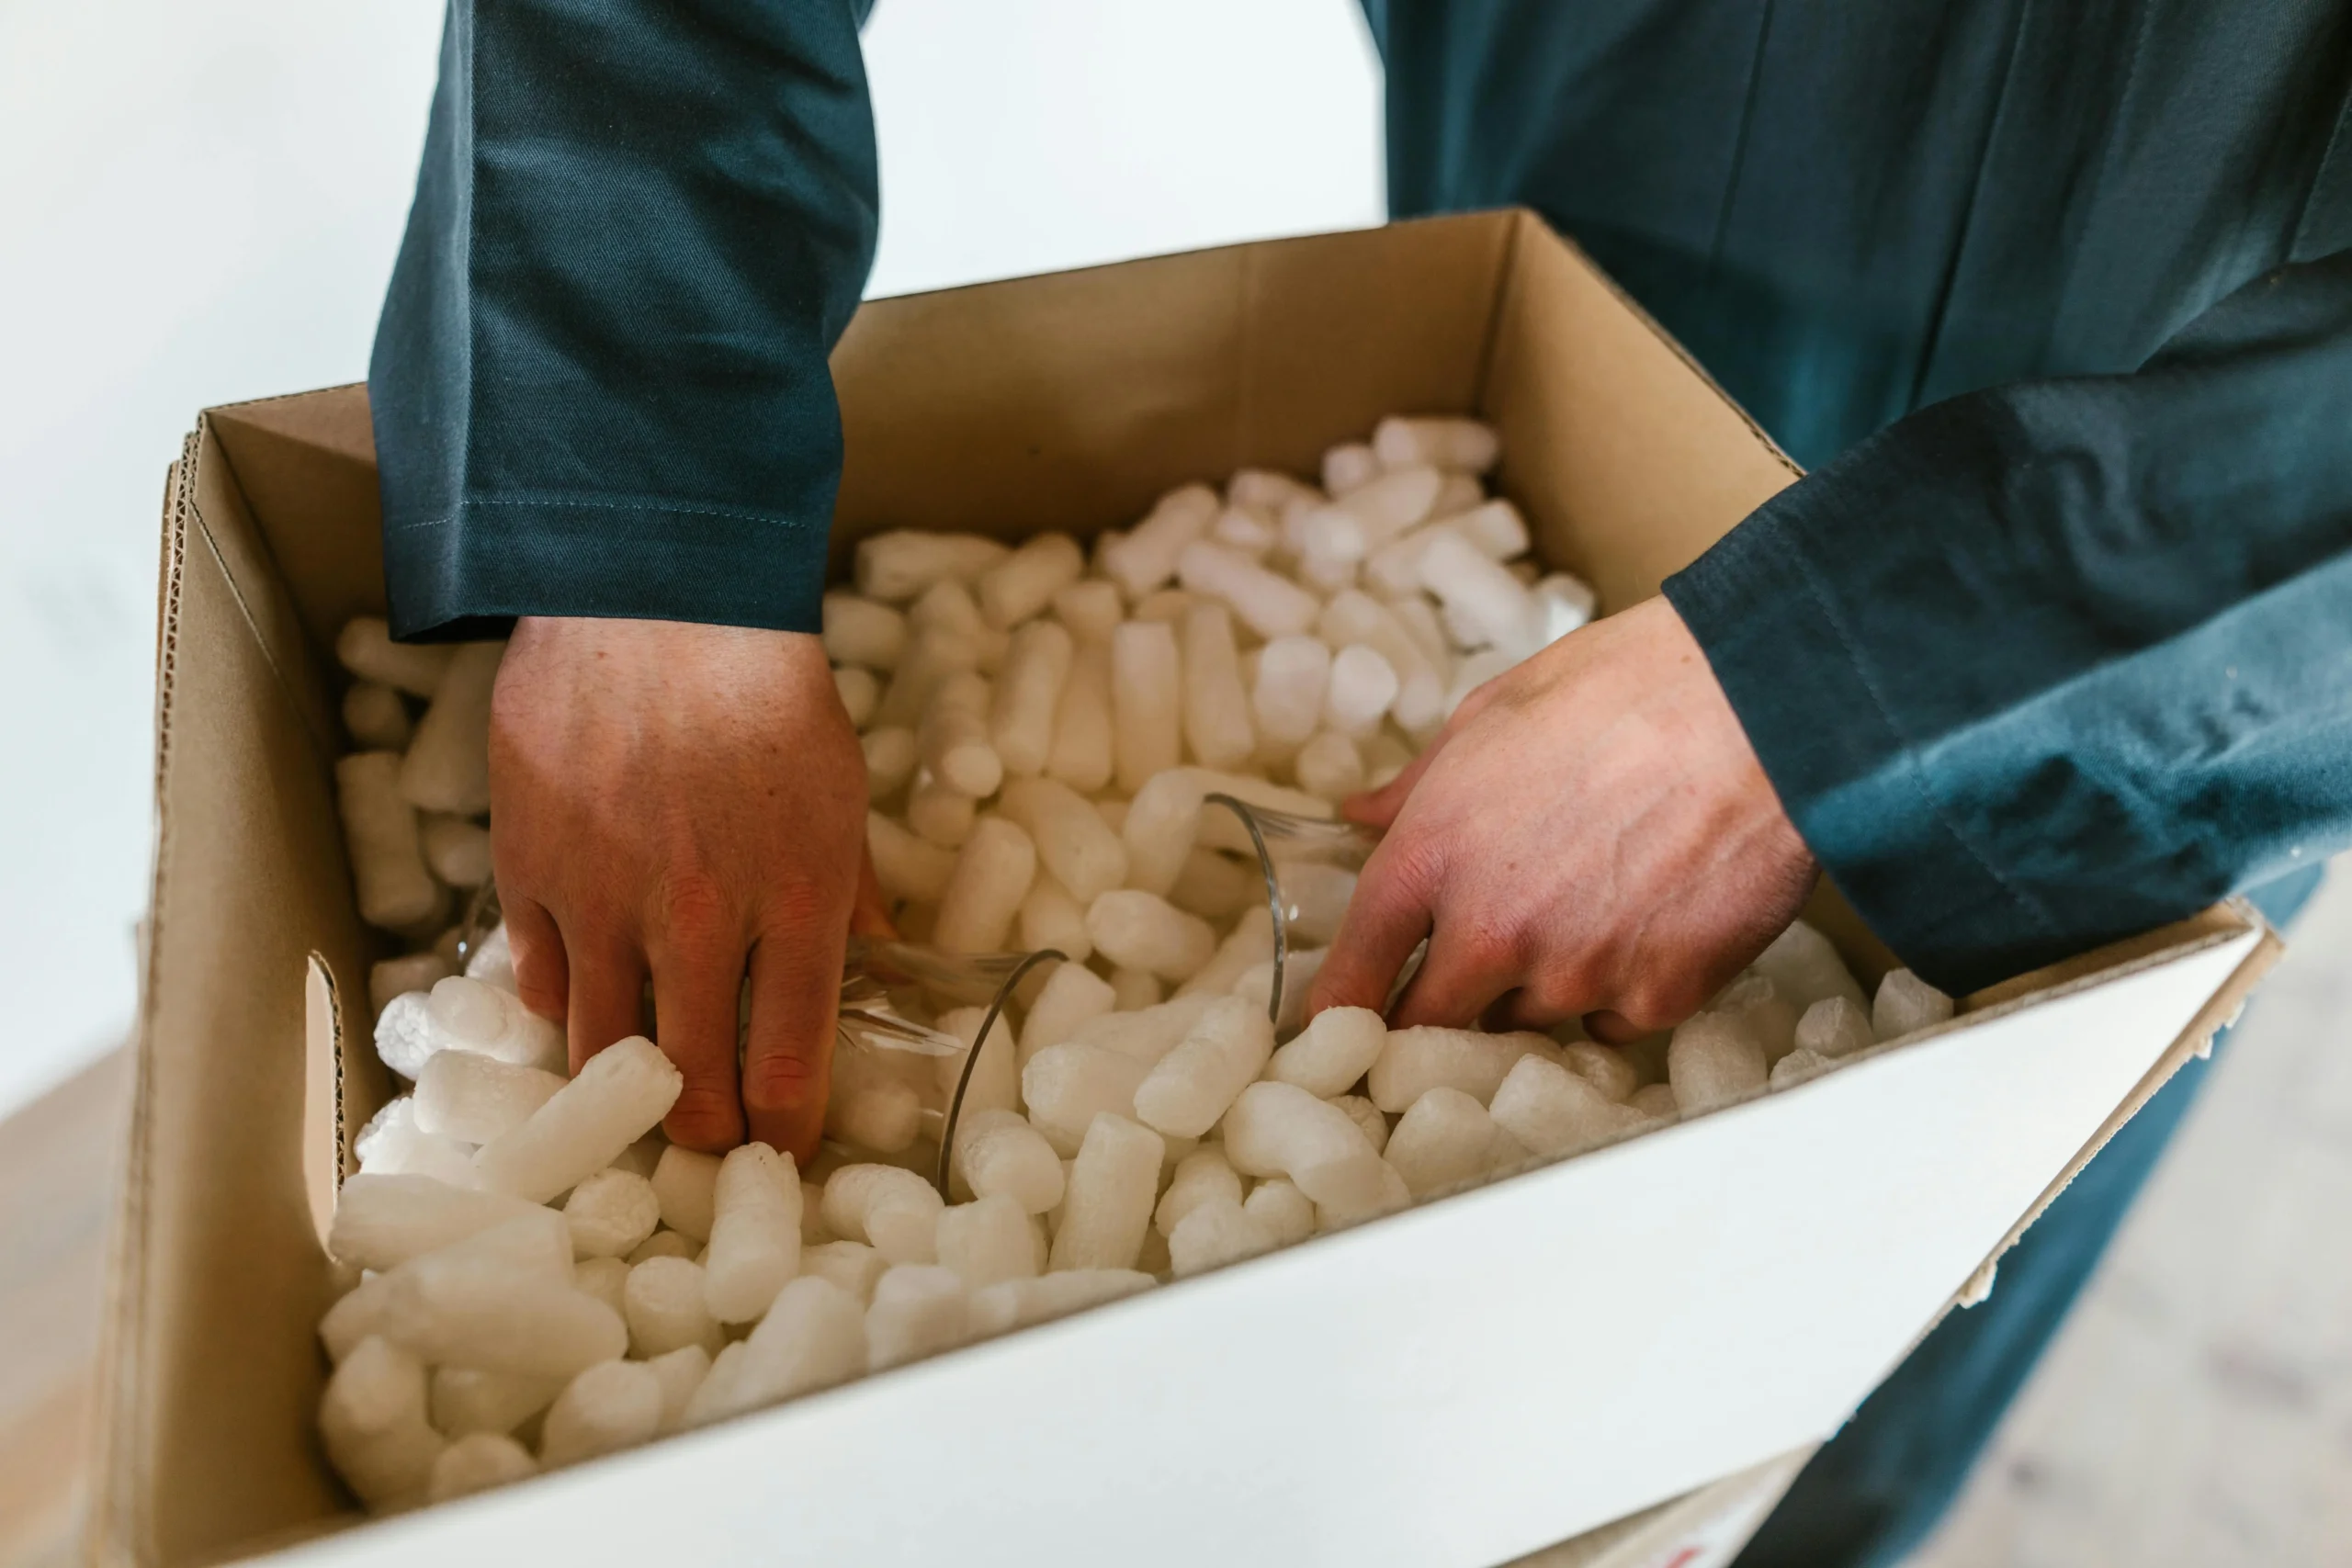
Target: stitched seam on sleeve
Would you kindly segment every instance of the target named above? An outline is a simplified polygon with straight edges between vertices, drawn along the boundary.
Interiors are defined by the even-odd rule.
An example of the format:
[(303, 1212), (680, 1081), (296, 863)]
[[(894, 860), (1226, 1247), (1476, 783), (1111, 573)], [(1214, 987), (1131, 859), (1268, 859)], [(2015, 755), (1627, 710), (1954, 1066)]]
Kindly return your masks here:
[(1794, 566), (1810, 597), (1839, 645), (1855, 677), (1870, 699), (1879, 719), (1902, 748), (1902, 771), (1932, 817), (1952, 840), (2049, 935), (2060, 935), (2058, 926), (2040, 902), (2015, 884), (1964, 834), (1928, 785), (1917, 756), (1917, 745), (1898, 722), (1874, 679), (1804, 552), (1768, 534), (1763, 542)]

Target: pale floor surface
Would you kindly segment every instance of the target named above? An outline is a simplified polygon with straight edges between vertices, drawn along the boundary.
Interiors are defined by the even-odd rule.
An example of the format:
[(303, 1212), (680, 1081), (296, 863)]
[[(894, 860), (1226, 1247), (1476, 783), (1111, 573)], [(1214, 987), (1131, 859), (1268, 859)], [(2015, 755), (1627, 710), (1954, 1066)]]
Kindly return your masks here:
[(2187, 1122), (2060, 1336), (2003, 1425), (1950, 1518), (1909, 1568), (2312, 1568), (2352, 1562), (2352, 866), (2341, 863), (2290, 936), (2290, 954), (2260, 990)]

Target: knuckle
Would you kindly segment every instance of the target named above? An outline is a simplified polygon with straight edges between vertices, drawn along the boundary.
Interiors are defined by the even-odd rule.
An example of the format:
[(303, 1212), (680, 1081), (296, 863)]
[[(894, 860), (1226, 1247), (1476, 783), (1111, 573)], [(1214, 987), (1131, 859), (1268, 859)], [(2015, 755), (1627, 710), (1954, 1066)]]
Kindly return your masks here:
[(744, 1065), (741, 1086), (743, 1103), (753, 1113), (794, 1111), (822, 1098), (831, 1066), (823, 1054), (788, 1050), (766, 1052), (751, 1056)]
[(719, 877), (697, 866), (673, 867), (663, 878), (661, 892), (661, 908), (665, 929), (673, 940), (683, 944), (694, 944), (717, 939), (726, 934), (732, 923), (732, 900)]
[(718, 1152), (741, 1142), (743, 1115), (730, 1085), (689, 1080), (663, 1121), (663, 1129), (672, 1141), (705, 1152)]

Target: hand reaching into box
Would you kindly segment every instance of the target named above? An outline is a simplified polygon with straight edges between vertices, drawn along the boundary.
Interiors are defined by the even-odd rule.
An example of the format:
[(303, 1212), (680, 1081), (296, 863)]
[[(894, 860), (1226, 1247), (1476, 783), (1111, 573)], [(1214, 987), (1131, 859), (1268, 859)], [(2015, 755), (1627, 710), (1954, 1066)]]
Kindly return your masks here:
[[(651, 978), (662, 1048), (684, 1074), (685, 1087), (663, 1125), (675, 1143), (723, 1151), (749, 1136), (808, 1157), (824, 1118), (835, 998), (859, 876), (866, 794), (864, 761), (818, 637), (767, 630), (642, 621), (528, 618), (519, 623), (498, 674), (489, 743), (498, 876), (522, 998), (534, 1011), (566, 1021), (573, 1068), (617, 1039), (639, 1032), (642, 987)], [(749, 1037), (738, 1082), (738, 997), (747, 970), (751, 980)]]
[(1349, 816), (1389, 831), (1364, 871), (1314, 992), (1312, 1007), (1380, 1007), (1414, 947), (1429, 938), (1428, 954), (1394, 1008), (1395, 1025), (1466, 1025), (1497, 1010), (1496, 1027), (1539, 1030), (1587, 1014), (1596, 1035), (1627, 1041), (1690, 1018), (1792, 922), (1814, 884), (1817, 866), (1781, 805), (1700, 649), (1669, 604), (1658, 597), (1564, 638), (1473, 691), (1422, 754), (1384, 789), (1348, 802)]

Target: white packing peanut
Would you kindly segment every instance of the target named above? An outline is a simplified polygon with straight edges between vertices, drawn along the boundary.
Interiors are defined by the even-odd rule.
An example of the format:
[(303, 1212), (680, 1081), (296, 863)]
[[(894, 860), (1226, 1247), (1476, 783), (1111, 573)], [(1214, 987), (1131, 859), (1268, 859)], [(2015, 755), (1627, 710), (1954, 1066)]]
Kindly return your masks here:
[(684, 1413), (715, 1363), (713, 1355), (700, 1345), (688, 1345), (650, 1359), (645, 1363), (660, 1383), (662, 1393), (662, 1412), (658, 1431), (663, 1434), (674, 1432), (682, 1427)]
[(841, 1167), (826, 1180), (822, 1212), (827, 1225), (842, 1239), (865, 1242), (893, 1263), (930, 1263), (935, 1258), (936, 1220), (944, 1202), (934, 1189), (918, 1174), (894, 1166), (858, 1164)]
[(860, 593), (893, 604), (913, 600), (939, 581), (972, 580), (1011, 553), (1001, 542), (967, 534), (944, 534), (918, 530), (899, 530), (874, 536), (860, 542), (855, 552), (854, 577)]
[(1251, 701), (1259, 730), (1269, 740), (1290, 747), (1303, 744), (1320, 724), (1331, 665), (1331, 653), (1325, 642), (1312, 636), (1293, 634), (1268, 641), (1259, 663)]
[(546, 1257), (560, 1259), (567, 1279), (571, 1245), (560, 1214), (508, 1194), (455, 1186), (426, 1175), (360, 1173), (345, 1178), (339, 1190), (326, 1245), (331, 1257), (352, 1268), (384, 1271), (408, 1260), (508, 1224), (520, 1224), (543, 1232)]
[(1243, 911), (1207, 964), (1184, 982), (1178, 989), (1178, 996), (1207, 995), (1223, 996), (1231, 994), (1243, 975), (1259, 964), (1271, 964), (1273, 948), (1272, 917), (1261, 896), (1252, 907)]
[(1317, 1215), (1313, 1202), (1288, 1179), (1275, 1178), (1256, 1182), (1242, 1205), (1245, 1212), (1272, 1235), (1276, 1247), (1286, 1247), (1306, 1239), (1315, 1232)]
[(1077, 582), (1085, 570), (1083, 552), (1068, 534), (1051, 533), (1033, 536), (1009, 556), (993, 563), (979, 574), (975, 584), (976, 596), (989, 625), (1008, 631), (1038, 614), (1064, 589)]
[(1179, 561), (1180, 579), (1188, 591), (1223, 601), (1243, 624), (1265, 640), (1305, 632), (1311, 626), (1320, 604), (1316, 595), (1238, 551), (1203, 541), (1187, 546)]
[(1384, 466), (1393, 468), (1419, 463), (1472, 474), (1484, 473), (1495, 464), (1500, 446), (1493, 428), (1477, 420), (1456, 416), (1389, 416), (1376, 425), (1371, 446)]
[(1293, 762), (1293, 772), (1300, 786), (1326, 801), (1337, 802), (1363, 789), (1366, 776), (1362, 756), (1354, 740), (1334, 729), (1318, 732), (1300, 750)]
[(423, 1500), (445, 1442), (426, 1419), (426, 1371), (417, 1357), (380, 1337), (369, 1337), (346, 1356), (327, 1382), (319, 1407), (320, 1429), (331, 1463), (364, 1503), (376, 1508)]
[(506, 1433), (476, 1432), (453, 1441), (443, 1450), (434, 1464), (426, 1492), (426, 1499), (436, 1504), (523, 1480), (537, 1473), (538, 1465), (526, 1449)]
[(400, 784), (402, 796), (420, 809), (476, 816), (490, 809), (488, 747), (491, 695), (505, 645), (498, 642), (477, 642), (458, 645), (401, 761)]
[(1849, 1055), (1873, 1045), (1878, 1040), (1871, 1017), (1848, 997), (1835, 996), (1813, 1003), (1800, 1019), (1793, 1037), (1795, 1049), (1830, 1059)]
[(1242, 1203), (1230, 1197), (1216, 1196), (1196, 1204), (1167, 1235), (1173, 1276), (1182, 1278), (1263, 1253), (1279, 1244), (1271, 1227), (1249, 1213)]
[(974, 671), (959, 671), (944, 679), (933, 692), (917, 732), (921, 763), (937, 779), (957, 792), (978, 800), (994, 794), (1004, 774), (1004, 765), (990, 739), (991, 690), (986, 679)]
[(566, 1280), (560, 1281), (462, 1245), (412, 1259), (390, 1275), (381, 1311), (381, 1331), (430, 1363), (460, 1365), (538, 1378), (569, 1378), (589, 1365), (623, 1355), (628, 1340), (620, 1314)]
[(1528, 620), (1528, 592), (1510, 572), (1456, 533), (1439, 534), (1423, 548), (1418, 567), (1421, 584), (1438, 598), (1450, 616), (1449, 628), (1468, 647), (1500, 646), (1516, 651)]
[(868, 800), (878, 803), (895, 796), (912, 776), (920, 760), (920, 745), (913, 731), (900, 725), (872, 728), (861, 737), (860, 743), (867, 773)]
[(1241, 1180), (1218, 1145), (1209, 1145), (1195, 1150), (1178, 1160), (1166, 1191), (1160, 1196), (1152, 1221), (1163, 1236), (1170, 1233), (1197, 1204), (1220, 1196), (1238, 1204), (1244, 1196)]
[(1155, 774), (1177, 765), (1181, 759), (1182, 666), (1174, 629), (1163, 624), (1127, 622), (1114, 630), (1110, 643), (1115, 774), (1121, 790), (1132, 795)]
[(1080, 792), (1098, 792), (1111, 782), (1114, 769), (1110, 634), (1107, 630), (1100, 640), (1089, 639), (1077, 647), (1054, 721), (1054, 737), (1046, 769), (1048, 775)]
[(1039, 620), (1023, 625), (1013, 635), (996, 689), (988, 732), (1006, 772), (1017, 777), (1033, 778), (1045, 770), (1052, 753), (1057, 716), (1062, 694), (1072, 669), (1076, 646), (1070, 633), (1057, 621)]
[(443, 1050), (426, 1059), (418, 1076), (414, 1101), (416, 1124), (422, 1131), (476, 1145), (491, 1142), (527, 1118), (564, 1086), (565, 1079), (557, 1073), (505, 1062), (469, 1050)]
[(590, 1058), (580, 1073), (520, 1124), (480, 1149), (473, 1157), (476, 1179), (482, 1187), (544, 1203), (613, 1162), (625, 1149), (661, 1122), (683, 1089), (684, 1077), (650, 1041), (639, 1034), (613, 1043)]
[(939, 1214), (936, 1247), (939, 1263), (957, 1275), (967, 1290), (977, 1290), (1003, 1280), (1031, 1277), (1039, 1272), (1027, 1211), (1011, 1195), (1000, 1193), (946, 1208)]
[(1951, 1019), (1955, 1010), (1952, 998), (1924, 981), (1906, 967), (1890, 971), (1882, 980), (1872, 1006), (1871, 1021), (1874, 1033), (1880, 1041), (1898, 1039)]
[(1264, 1010), (1238, 998), (1216, 998), (1177, 1047), (1162, 1057), (1135, 1091), (1136, 1118), (1165, 1135), (1196, 1138), (1205, 1134), (1238, 1096), (1263, 1071), (1273, 1050), (1273, 1028)]
[(879, 1279), (864, 1319), (869, 1370), (880, 1371), (955, 1348), (967, 1338), (967, 1288), (958, 1274), (944, 1267), (916, 1264), (893, 1267)]
[(1815, 1002), (1831, 996), (1844, 996), (1860, 1006), (1869, 1006), (1863, 993), (1826, 937), (1802, 919), (1793, 921), (1750, 965), (1772, 981), (1780, 997), (1802, 1013)]
[(1216, 494), (1204, 485), (1186, 485), (1161, 497), (1149, 514), (1124, 537), (1102, 547), (1100, 563), (1103, 574), (1118, 584), (1130, 601), (1138, 600), (1165, 584), (1176, 570), (1181, 554), (1210, 528), (1221, 509)]
[(1091, 954), (1091, 941), (1085, 925), (1085, 907), (1051, 874), (1041, 870), (1023, 901), (1017, 918), (1017, 946), (1026, 952), (1057, 951), (1068, 959), (1082, 964)]
[(1263, 875), (1255, 863), (1249, 863), (1197, 845), (1188, 853), (1176, 880), (1165, 897), (1176, 908), (1216, 922), (1228, 919), (1255, 906), (1264, 905), (1267, 897)]
[(1344, 1094), (1367, 1073), (1386, 1044), (1387, 1030), (1380, 1013), (1365, 1008), (1335, 1007), (1317, 1014), (1303, 1032), (1274, 1053), (1265, 1073), (1270, 1080), (1295, 1085), (1320, 1099), (1329, 1099)]
[(917, 836), (881, 813), (869, 811), (867, 818), (867, 844), (879, 886), (888, 897), (934, 905), (943, 898), (957, 863), (957, 853)]
[(424, 862), (416, 811), (399, 790), (401, 758), (391, 751), (364, 751), (343, 756), (335, 763), (339, 811), (357, 895), (357, 909), (363, 920), (383, 929), (400, 929), (428, 921), (444, 907), (444, 892)]
[(419, 697), (429, 698), (435, 694), (456, 652), (454, 644), (423, 645), (393, 642), (384, 618), (362, 615), (346, 622), (336, 638), (337, 659), (350, 673), (365, 681), (377, 682)]
[(1060, 1159), (1042, 1134), (1016, 1112), (998, 1109), (966, 1113), (956, 1129), (956, 1174), (977, 1197), (1003, 1196), (1015, 1201), (1026, 1214), (1042, 1214), (1062, 1201), (1065, 1182)]
[(1113, 832), (1091, 802), (1065, 784), (1052, 779), (1015, 778), (1005, 786), (998, 808), (1030, 835), (1043, 867), (1082, 905), (1125, 883), (1128, 870), (1128, 855), (1120, 836)]
[(629, 1328), (632, 1352), (641, 1359), (650, 1359), (684, 1347), (698, 1345), (714, 1356), (724, 1343), (723, 1330), (707, 1310), (704, 1269), (685, 1258), (656, 1257), (632, 1267), (624, 1292), (624, 1314)]
[(946, 849), (959, 849), (968, 840), (978, 818), (978, 801), (933, 776), (927, 768), (919, 768), (914, 777), (905, 808), (906, 824), (925, 840)]
[(589, 1177), (572, 1190), (562, 1211), (577, 1258), (622, 1258), (650, 1236), (660, 1221), (660, 1202), (649, 1179), (617, 1168), (607, 1168)]
[(1368, 443), (1355, 442), (1337, 445), (1327, 450), (1320, 465), (1320, 474), (1324, 490), (1333, 497), (1340, 496), (1377, 477), (1380, 471), (1379, 459)]
[(1727, 1013), (1701, 1013), (1675, 1028), (1668, 1056), (1668, 1071), (1678, 1109), (1688, 1114), (1733, 1103), (1764, 1089), (1769, 1072), (1764, 1047), (1740, 1019)]
[(1524, 1156), (1514, 1142), (1508, 1149), (1498, 1148), (1498, 1139), (1507, 1139), (1480, 1101), (1457, 1089), (1439, 1086), (1427, 1091), (1404, 1113), (1388, 1140), (1383, 1157), (1395, 1168), (1416, 1199), (1485, 1179), (1498, 1164)]
[(1646, 1119), (1643, 1111), (1611, 1099), (1585, 1077), (1543, 1057), (1530, 1055), (1518, 1060), (1494, 1094), (1490, 1107), (1493, 1121), (1528, 1151), (1545, 1157), (1561, 1157), (1583, 1151)]
[(1053, 1240), (1048, 1268), (1055, 1271), (1082, 1269), (1125, 1269), (1134, 1266), (1150, 1222), (1165, 1149), (1159, 1134), (1123, 1116), (1107, 1112), (1097, 1114), (1087, 1128), (1071, 1169), (1059, 1224)]
[(907, 643), (908, 629), (904, 615), (889, 606), (848, 592), (826, 592), (821, 602), (821, 640), (829, 659), (836, 663), (861, 667), (872, 671), (887, 671), (895, 669)]
[(1180, 910), (1157, 895), (1132, 887), (1104, 892), (1088, 907), (1087, 926), (1096, 950), (1117, 965), (1141, 969), (1170, 981), (1183, 981), (1206, 964), (1216, 949), (1216, 935), (1205, 920)]
[(793, 1156), (759, 1142), (730, 1149), (720, 1165), (714, 1188), (711, 1232), (704, 1266), (705, 1305), (712, 1317), (722, 1325), (753, 1321), (760, 1317), (797, 1269), (801, 1243), (800, 1211), (803, 1198)]
[(1367, 1077), (1371, 1099), (1382, 1111), (1402, 1112), (1431, 1087), (1452, 1087), (1486, 1104), (1517, 1060), (1531, 1054), (1556, 1060), (1559, 1048), (1545, 1036), (1530, 1032), (1494, 1033), (1426, 1026), (1391, 1031)]
[(722, 1161), (718, 1156), (673, 1145), (662, 1151), (650, 1180), (657, 1200), (662, 1224), (701, 1243), (709, 1240), (716, 1211), (716, 1187)]
[(553, 1468), (614, 1452), (650, 1439), (660, 1430), (663, 1393), (661, 1379), (642, 1362), (615, 1359), (584, 1370), (571, 1382), (548, 1409), (542, 1430), (540, 1457), (542, 1464)]
[(1075, 582), (1055, 592), (1052, 601), (1054, 612), (1081, 645), (1107, 642), (1113, 629), (1125, 618), (1124, 603), (1114, 583), (1097, 579)]
[(1018, 1061), (1023, 1066), (1041, 1049), (1068, 1041), (1081, 1025), (1115, 1010), (1116, 998), (1112, 986), (1078, 961), (1057, 964), (1026, 1015), (1020, 1032)]
[(399, 693), (390, 686), (371, 681), (357, 681), (345, 691), (341, 708), (345, 727), (358, 750), (402, 751), (412, 739), (413, 724)]
[(1209, 767), (1227, 768), (1243, 765), (1257, 749), (1249, 699), (1242, 683), (1230, 612), (1222, 604), (1206, 601), (1189, 606), (1179, 622), (1181, 646), (1183, 736), (1194, 761)]
[(931, 936), (934, 944), (946, 953), (979, 953), (1001, 950), (1036, 874), (1036, 850), (1028, 834), (1007, 818), (990, 813), (976, 824), (959, 853), (956, 866), (940, 898), (938, 917)]
[(820, 1244), (804, 1252), (801, 1274), (796, 1278), (815, 1278), (827, 1280), (863, 1304), (870, 1302), (876, 1283), (892, 1265), (868, 1244), (846, 1241), (833, 1241)]
[(1148, 1072), (1152, 1064), (1075, 1040), (1041, 1049), (1023, 1066), (1022, 1089), (1030, 1122), (1060, 1157), (1074, 1157), (1097, 1114), (1132, 1115), (1135, 1091)]

